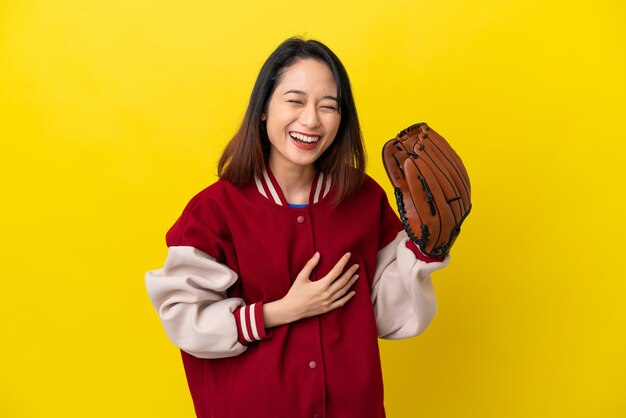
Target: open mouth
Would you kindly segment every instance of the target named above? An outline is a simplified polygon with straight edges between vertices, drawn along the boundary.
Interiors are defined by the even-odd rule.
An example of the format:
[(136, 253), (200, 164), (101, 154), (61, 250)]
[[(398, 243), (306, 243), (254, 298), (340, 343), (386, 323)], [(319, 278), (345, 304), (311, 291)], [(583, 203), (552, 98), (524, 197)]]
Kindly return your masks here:
[(315, 144), (319, 141), (321, 137), (319, 136), (310, 136), (295, 132), (289, 132), (290, 137), (296, 141), (297, 142), (306, 145), (311, 145)]

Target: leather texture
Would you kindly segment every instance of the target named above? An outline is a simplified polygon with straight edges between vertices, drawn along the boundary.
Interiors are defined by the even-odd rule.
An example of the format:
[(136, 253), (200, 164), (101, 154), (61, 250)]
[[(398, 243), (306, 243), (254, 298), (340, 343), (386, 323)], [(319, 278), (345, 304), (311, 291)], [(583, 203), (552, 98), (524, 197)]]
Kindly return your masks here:
[(469, 177), (462, 160), (445, 139), (426, 124), (422, 122), (410, 126), (402, 131), (394, 138), (386, 142), (382, 151), (383, 160), (387, 174), (393, 186), (399, 214), (407, 234), (423, 253), (431, 257), (438, 257), (447, 255), (460, 232), (461, 225), (471, 210), (471, 187)]

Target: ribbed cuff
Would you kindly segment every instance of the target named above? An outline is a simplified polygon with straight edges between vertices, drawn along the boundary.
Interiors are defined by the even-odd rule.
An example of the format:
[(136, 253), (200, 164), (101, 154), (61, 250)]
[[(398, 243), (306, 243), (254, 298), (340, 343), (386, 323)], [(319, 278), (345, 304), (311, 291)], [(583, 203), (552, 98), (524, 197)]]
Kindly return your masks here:
[(258, 302), (253, 304), (240, 307), (233, 312), (236, 320), (238, 332), (238, 341), (245, 346), (254, 341), (259, 341), (271, 337), (271, 332), (266, 332), (263, 319), (263, 302)]
[(446, 256), (436, 257), (430, 257), (422, 253), (421, 251), (412, 240), (410, 240), (410, 239), (406, 241), (406, 247), (410, 249), (415, 254), (418, 259), (427, 263), (434, 262), (440, 262), (444, 260)]

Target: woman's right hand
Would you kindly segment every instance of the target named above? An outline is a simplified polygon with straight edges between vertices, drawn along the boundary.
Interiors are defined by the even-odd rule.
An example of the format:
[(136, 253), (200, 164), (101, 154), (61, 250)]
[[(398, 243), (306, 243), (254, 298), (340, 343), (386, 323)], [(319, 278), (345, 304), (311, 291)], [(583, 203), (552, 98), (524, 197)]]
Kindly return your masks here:
[(309, 260), (297, 276), (288, 293), (280, 300), (263, 305), (263, 318), (266, 328), (268, 328), (292, 322), (305, 318), (326, 313), (344, 305), (354, 296), (355, 291), (348, 292), (351, 286), (355, 283), (359, 276), (355, 274), (359, 267), (358, 263), (354, 264), (344, 272), (344, 268), (348, 264), (351, 254), (346, 253), (324, 277), (316, 281), (310, 281), (310, 275), (320, 260), (320, 255), (317, 251), (314, 256)]

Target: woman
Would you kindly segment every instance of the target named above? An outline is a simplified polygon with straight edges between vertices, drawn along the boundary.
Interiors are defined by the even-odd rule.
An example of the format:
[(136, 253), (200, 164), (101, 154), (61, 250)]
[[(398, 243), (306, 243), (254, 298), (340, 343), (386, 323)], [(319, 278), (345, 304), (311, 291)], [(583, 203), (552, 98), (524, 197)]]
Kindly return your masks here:
[(198, 417), (355, 417), (384, 417), (382, 377), (377, 337), (396, 339), (417, 335), (425, 329), (435, 313), (435, 299), (430, 278), (431, 272), (446, 265), (448, 260), (426, 258), (407, 237), (381, 186), (365, 174), (365, 153), (348, 75), (336, 55), (320, 42), (293, 38), (282, 43), (265, 62), (256, 81), (241, 128), (227, 146), (219, 163), (219, 180), (194, 197), (167, 235), (168, 255), (164, 268), (146, 273), (148, 292), (171, 340), (180, 348), (190, 389)]

